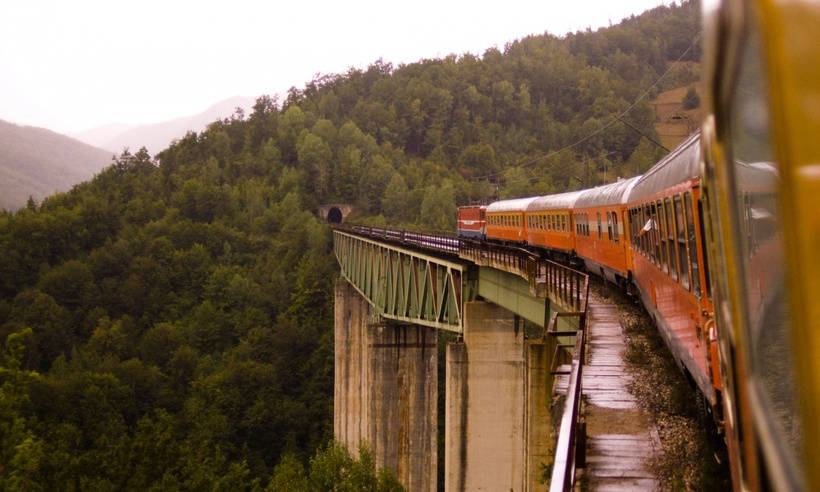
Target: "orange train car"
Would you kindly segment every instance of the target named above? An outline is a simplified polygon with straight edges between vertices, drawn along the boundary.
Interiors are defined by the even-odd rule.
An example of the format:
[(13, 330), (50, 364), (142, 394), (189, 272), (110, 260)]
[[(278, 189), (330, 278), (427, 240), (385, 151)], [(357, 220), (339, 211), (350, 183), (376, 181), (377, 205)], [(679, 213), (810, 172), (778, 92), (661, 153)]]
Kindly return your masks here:
[(700, 390), (699, 394), (708, 400), (710, 409), (717, 406), (721, 388), (716, 335), (709, 327), (713, 326), (708, 274), (704, 249), (703, 207), (700, 194), (700, 136), (697, 132), (654, 166), (635, 183), (628, 197), (628, 208), (634, 281), (646, 309), (655, 320), (659, 330), (676, 361), (686, 375)]
[(527, 241), (527, 231), (525, 221), (525, 211), (530, 203), (539, 197), (529, 197), (516, 199), (497, 201), (487, 206), (486, 213), (486, 235), (488, 239), (500, 240), (508, 242), (523, 243)]
[(563, 254), (574, 255), (575, 243), (572, 220), (572, 209), (581, 191), (570, 192), (539, 197), (528, 204), (526, 210), (527, 242), (532, 245)]
[(632, 279), (632, 264), (627, 231), (627, 208), (626, 204), (629, 194), (640, 178), (638, 176), (583, 191), (577, 199), (573, 211), (573, 216), (576, 252), (583, 261), (587, 270), (593, 272), (625, 288)]

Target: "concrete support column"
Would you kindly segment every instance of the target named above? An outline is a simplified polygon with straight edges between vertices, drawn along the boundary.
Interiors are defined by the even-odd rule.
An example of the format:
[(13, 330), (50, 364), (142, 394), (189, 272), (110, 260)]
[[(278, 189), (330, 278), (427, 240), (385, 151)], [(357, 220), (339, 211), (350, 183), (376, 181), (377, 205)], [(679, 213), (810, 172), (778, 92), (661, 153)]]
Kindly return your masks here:
[(334, 379), (334, 436), (336, 440), (346, 445), (351, 452), (356, 453), (360, 442), (370, 442), (369, 416), (370, 404), (369, 372), (370, 360), (367, 326), (371, 310), (370, 306), (349, 283), (340, 279), (335, 286)]
[(477, 490), (541, 490), (542, 464), (550, 463), (549, 422), (549, 354), (545, 344), (525, 342), (522, 323), (510, 312), (491, 303), (471, 302), (465, 304), (465, 324), (463, 341), (448, 344), (446, 372), (445, 461), (445, 491)]
[(365, 441), (372, 450), (377, 466), (390, 468), (396, 473), (399, 480), (408, 490), (432, 491), (436, 489), (437, 451), (437, 350), (435, 329), (407, 324), (368, 324), (369, 304), (345, 281), (336, 284), (336, 296), (334, 422), (334, 436), (355, 453), (360, 441)]
[(525, 476), (525, 414), (526, 400), (524, 336), (512, 313), (500, 307), (482, 302), (467, 302), (465, 306), (464, 342), (450, 344), (447, 354), (445, 464), (445, 491), (473, 490), (524, 490)]
[(554, 451), (554, 441), (551, 437), (550, 413), (551, 393), (553, 379), (550, 373), (550, 365), (552, 353), (548, 348), (553, 344), (541, 342), (534, 342), (526, 341), (527, 365), (527, 392), (525, 460), (526, 468), (526, 490), (534, 491), (547, 489), (541, 481), (545, 474), (549, 476), (552, 468), (544, 468), (553, 461)]

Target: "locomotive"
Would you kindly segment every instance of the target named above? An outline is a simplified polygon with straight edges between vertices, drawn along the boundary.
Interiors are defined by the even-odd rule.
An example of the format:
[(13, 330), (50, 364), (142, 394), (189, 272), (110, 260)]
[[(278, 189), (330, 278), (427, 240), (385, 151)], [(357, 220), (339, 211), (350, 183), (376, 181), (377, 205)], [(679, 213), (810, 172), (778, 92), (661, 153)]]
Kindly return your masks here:
[(477, 210), (480, 220), (472, 225), (488, 240), (519, 244), (573, 263), (635, 292), (654, 320), (673, 357), (721, 429), (729, 452), (733, 485), (736, 490), (820, 490), (820, 224), (820, 18), (820, 3), (800, 0), (704, 0), (704, 82), (708, 114), (702, 128), (641, 176), (590, 189), (553, 195), (497, 201)]

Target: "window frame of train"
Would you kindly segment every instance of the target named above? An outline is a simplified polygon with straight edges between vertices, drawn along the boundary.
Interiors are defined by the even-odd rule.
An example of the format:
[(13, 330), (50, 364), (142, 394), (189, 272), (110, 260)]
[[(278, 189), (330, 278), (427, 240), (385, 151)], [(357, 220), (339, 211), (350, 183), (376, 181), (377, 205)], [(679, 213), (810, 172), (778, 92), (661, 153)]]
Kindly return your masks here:
[[(651, 261), (651, 244), (649, 230), (643, 236), (643, 249), (644, 255), (647, 259)], [(647, 221), (652, 217), (649, 210), (648, 203), (644, 203), (642, 206), (642, 215)]]
[(668, 244), (667, 224), (666, 223), (666, 213), (663, 204), (663, 199), (659, 198), (656, 202), (659, 218), (657, 225), (660, 238), (661, 268), (664, 274), (669, 275)]
[[(686, 291), (691, 291), (691, 273), (689, 265), (688, 240), (686, 236), (686, 220), (683, 207), (684, 203), (681, 194), (675, 194), (672, 201), (675, 213), (676, 223), (676, 245), (678, 249), (678, 256), (680, 268), (680, 284)], [(684, 268), (684, 259), (686, 263)]]
[(617, 211), (612, 211), (612, 217), (613, 229), (614, 241), (617, 245), (619, 242), (618, 219)]
[[(757, 457), (761, 465), (758, 478), (779, 488), (800, 490), (807, 487), (803, 476), (814, 461), (808, 453), (817, 444), (805, 442), (803, 418), (807, 416), (799, 411), (801, 389), (814, 389), (800, 385), (795, 346), (800, 329), (789, 325), (793, 321), (789, 303), (789, 282), (783, 276), (783, 269), (775, 270), (775, 278), (767, 279), (767, 292), (758, 292), (762, 273), (755, 273), (751, 263), (758, 250), (758, 239), (752, 225), (743, 225), (744, 210), (740, 210), (740, 197), (744, 209), (751, 208), (748, 195), (740, 185), (744, 163), (767, 163), (775, 169), (770, 181), (755, 183), (759, 195), (761, 186), (769, 185), (773, 193), (786, 193), (779, 176), (780, 167), (775, 150), (775, 140), (778, 136), (778, 130), (771, 121), (768, 67), (763, 60), (774, 55), (761, 38), (759, 25), (750, 23), (735, 54), (734, 75), (725, 118), (730, 129), (727, 153), (729, 170), (728, 174), (730, 219), (739, 263), (732, 279), (739, 284), (739, 311), (748, 377), (746, 383), (758, 441)], [(780, 253), (766, 258), (767, 262), (786, 263), (785, 256), (782, 219), (787, 212), (780, 203), (774, 202), (769, 211), (779, 230)], [(774, 350), (781, 351), (776, 365), (766, 356)], [(756, 295), (761, 298), (756, 307), (751, 298)], [(804, 396), (811, 400), (817, 397), (810, 393)], [(784, 417), (795, 421), (786, 423)], [(790, 374), (783, 374), (783, 367)]]
[(702, 294), (700, 279), (700, 269), (696, 244), (697, 246), (696, 236), (692, 195), (691, 190), (685, 192), (683, 196), (684, 202), (684, 207), (686, 223), (690, 265), (691, 271), (691, 276), (692, 292), (696, 297), (701, 298)]
[(672, 207), (672, 200), (670, 196), (666, 196), (664, 199), (664, 205), (666, 216), (666, 220), (668, 228), (667, 232), (666, 243), (668, 249), (670, 266), (669, 269), (669, 275), (675, 282), (679, 282), (680, 277), (679, 272), (678, 249), (676, 245), (676, 225), (674, 213), (674, 209)]
[(709, 300), (712, 301), (712, 295), (710, 281), (711, 283), (709, 268), (708, 251), (708, 247), (706, 247), (705, 224), (704, 225), (703, 199), (702, 195), (699, 195), (697, 202), (698, 221), (701, 244), (700, 250), (703, 256), (702, 260), (704, 276), (704, 289)]
[(611, 212), (606, 210), (607, 228), (608, 233), (607, 237), (610, 242), (613, 241), (612, 232), (612, 227)]

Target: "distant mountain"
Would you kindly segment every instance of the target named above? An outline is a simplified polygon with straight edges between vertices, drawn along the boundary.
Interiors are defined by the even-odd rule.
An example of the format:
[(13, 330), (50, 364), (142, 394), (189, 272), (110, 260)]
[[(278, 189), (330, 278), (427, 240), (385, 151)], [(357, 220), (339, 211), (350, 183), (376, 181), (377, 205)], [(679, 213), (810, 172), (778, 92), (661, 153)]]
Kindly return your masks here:
[[(119, 123), (113, 123), (77, 133), (71, 133), (67, 135), (71, 137), (96, 147), (104, 148), (107, 143), (119, 135), (129, 130), (133, 129), (135, 125)], [(118, 153), (122, 149), (109, 149)]]
[(19, 125), (0, 120), (0, 208), (15, 210), (25, 205), (29, 196), (33, 196), (38, 202), (45, 197), (58, 191), (66, 191), (74, 185), (91, 178), (111, 162), (112, 153), (46, 129)]
[(189, 130), (198, 132), (205, 129), (207, 125), (218, 119), (229, 117), (234, 114), (236, 108), (240, 107), (248, 114), (255, 102), (255, 98), (237, 96), (217, 103), (197, 115), (180, 118), (160, 123), (127, 127), (119, 132), (111, 132), (117, 125), (108, 125), (77, 134), (78, 138), (90, 144), (95, 145), (119, 154), (127, 147), (133, 152), (142, 147), (146, 147), (150, 154), (155, 154), (168, 147), (172, 140), (183, 137)]

